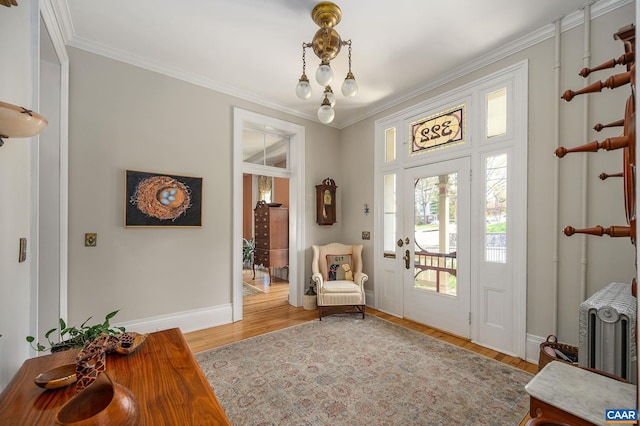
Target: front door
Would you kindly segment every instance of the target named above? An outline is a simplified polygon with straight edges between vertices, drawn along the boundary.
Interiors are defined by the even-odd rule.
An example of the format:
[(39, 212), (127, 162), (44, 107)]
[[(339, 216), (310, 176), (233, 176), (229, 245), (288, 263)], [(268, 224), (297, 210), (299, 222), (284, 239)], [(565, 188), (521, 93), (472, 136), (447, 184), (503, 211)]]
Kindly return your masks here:
[(404, 272), (404, 313), (405, 317), (466, 338), (470, 337), (470, 163), (469, 156), (457, 159), (412, 168), (405, 171), (404, 186), (406, 204), (401, 235)]

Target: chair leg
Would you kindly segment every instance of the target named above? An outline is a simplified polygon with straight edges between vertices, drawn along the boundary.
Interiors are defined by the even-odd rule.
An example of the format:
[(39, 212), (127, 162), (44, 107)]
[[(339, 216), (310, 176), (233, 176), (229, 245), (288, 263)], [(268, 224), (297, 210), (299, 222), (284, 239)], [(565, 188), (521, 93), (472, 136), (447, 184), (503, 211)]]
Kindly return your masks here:
[(366, 305), (361, 305), (362, 317), (362, 319), (365, 319), (365, 313)]
[(322, 306), (318, 306), (319, 319), (321, 322), (322, 318)]

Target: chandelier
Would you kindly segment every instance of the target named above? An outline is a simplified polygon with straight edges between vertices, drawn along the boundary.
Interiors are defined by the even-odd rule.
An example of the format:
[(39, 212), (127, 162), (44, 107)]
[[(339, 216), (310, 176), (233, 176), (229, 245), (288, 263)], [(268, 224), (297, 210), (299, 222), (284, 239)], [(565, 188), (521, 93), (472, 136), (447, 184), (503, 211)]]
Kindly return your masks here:
[(296, 87), (296, 95), (304, 101), (310, 98), (312, 90), (308, 79), (305, 73), (306, 65), (306, 49), (311, 47), (316, 55), (321, 61), (315, 75), (316, 80), (324, 89), (321, 105), (317, 113), (318, 119), (323, 123), (327, 124), (333, 121), (335, 114), (334, 107), (336, 99), (330, 84), (333, 80), (333, 72), (329, 63), (338, 55), (342, 46), (348, 46), (348, 72), (341, 88), (342, 94), (346, 97), (354, 97), (359, 89), (351, 68), (351, 40), (343, 41), (334, 27), (340, 22), (342, 15), (341, 9), (336, 4), (329, 2), (320, 2), (313, 9), (311, 15), (312, 19), (320, 28), (315, 34), (311, 43), (302, 42), (302, 74)]

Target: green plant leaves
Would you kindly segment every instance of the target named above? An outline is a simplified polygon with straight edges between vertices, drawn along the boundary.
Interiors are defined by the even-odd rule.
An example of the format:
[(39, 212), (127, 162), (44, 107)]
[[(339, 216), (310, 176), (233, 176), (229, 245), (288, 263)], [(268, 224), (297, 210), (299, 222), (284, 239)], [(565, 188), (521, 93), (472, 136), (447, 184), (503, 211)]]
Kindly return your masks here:
[[(79, 327), (72, 326), (68, 326), (62, 318), (59, 319), (59, 328), (54, 328), (45, 332), (45, 338), (47, 339), (48, 347), (43, 345), (39, 342), (34, 346), (35, 338), (27, 335), (26, 340), (35, 351), (55, 350), (57, 348), (81, 348), (87, 343), (93, 341), (103, 333), (113, 335), (123, 333), (126, 331), (124, 327), (112, 327), (109, 320), (113, 318), (120, 310), (116, 310), (106, 315), (103, 323), (92, 325), (87, 325), (92, 317), (87, 318)], [(59, 330), (61, 342), (56, 342), (51, 339), (51, 335)]]
[(120, 310), (116, 310), (106, 315), (105, 320), (106, 318), (106, 323), (108, 323), (108, 319), (109, 320), (115, 316), (119, 311)]

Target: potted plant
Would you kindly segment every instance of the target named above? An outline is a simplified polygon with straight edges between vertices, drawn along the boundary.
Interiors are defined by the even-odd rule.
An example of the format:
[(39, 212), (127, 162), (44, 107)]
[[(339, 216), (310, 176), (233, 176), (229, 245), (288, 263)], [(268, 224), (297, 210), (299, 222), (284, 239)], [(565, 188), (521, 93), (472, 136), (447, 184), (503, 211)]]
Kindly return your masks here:
[[(111, 335), (121, 334), (125, 332), (125, 328), (112, 326), (109, 321), (120, 311), (116, 310), (106, 315), (104, 322), (98, 324), (92, 325), (87, 324), (92, 317), (90, 317), (86, 320), (78, 327), (72, 326), (68, 326), (61, 317), (59, 321), (59, 326), (50, 330), (45, 333), (48, 345), (46, 346), (38, 342), (34, 346), (35, 338), (27, 335), (26, 340), (34, 350), (41, 351), (51, 350), (51, 352), (56, 352), (74, 348), (82, 348), (86, 343), (91, 342), (103, 333)], [(56, 343), (49, 338), (58, 330), (61, 341)]]
[(252, 265), (254, 256), (255, 247), (255, 243), (253, 239), (249, 240), (243, 238), (243, 267), (247, 267)]

